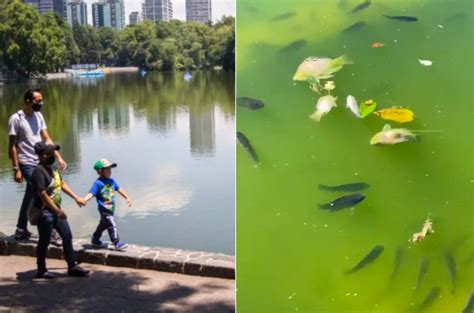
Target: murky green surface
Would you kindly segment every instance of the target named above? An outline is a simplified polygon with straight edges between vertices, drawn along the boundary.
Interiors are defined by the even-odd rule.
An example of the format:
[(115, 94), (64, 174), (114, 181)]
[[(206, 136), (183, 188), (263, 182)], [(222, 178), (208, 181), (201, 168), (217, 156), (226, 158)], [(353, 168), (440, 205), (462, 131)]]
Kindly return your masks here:
[[(474, 286), (473, 194), (474, 184), (473, 161), (473, 3), (469, 0), (437, 1), (373, 1), (371, 6), (355, 14), (346, 13), (363, 1), (261, 1), (239, 0), (237, 4), (237, 95), (258, 98), (267, 103), (264, 109), (253, 111), (237, 107), (237, 129), (248, 136), (262, 163), (255, 168), (243, 147), (237, 146), (237, 300), (239, 313), (316, 312), (408, 312), (420, 309), (425, 312), (461, 312)], [(292, 78), (297, 66), (308, 56), (335, 57), (348, 54), (355, 62), (335, 74), (337, 106), (318, 123), (309, 119), (318, 97), (304, 82), (293, 83)], [(418, 141), (391, 146), (370, 146), (369, 139), (384, 126), (385, 121), (373, 115), (358, 121), (345, 106), (346, 98), (350, 93), (359, 101), (374, 99), (380, 107), (403, 106), (415, 111), (415, 121), (401, 126), (412, 130), (439, 130), (443, 132), (421, 133)], [(319, 209), (318, 204), (325, 203), (345, 194), (318, 190), (317, 184), (337, 185), (362, 181), (371, 185), (364, 193), (367, 198), (354, 208), (331, 213)], [(376, 245), (384, 245), (384, 252), (371, 264), (351, 276), (343, 273), (353, 267)], [(422, 223), (431, 214), (435, 233), (416, 245), (408, 242), (413, 233), (421, 231)], [(446, 261), (445, 254), (451, 254), (456, 264), (455, 294)], [(387, 19), (381, 14), (416, 16), (419, 22), (407, 23)], [(416, 291), (418, 272), (424, 258), (431, 260), (427, 272)], [(440, 287), (439, 296), (422, 308), (421, 304), (434, 287)], [(343, 29), (358, 21), (365, 21), (366, 26), (353, 32), (341, 33)], [(399, 268), (392, 279), (397, 248), (403, 251)], [(431, 67), (422, 67), (417, 59), (428, 59), (434, 62)], [(305, 44), (284, 49), (288, 44), (305, 39)], [(373, 42), (383, 42), (385, 46), (379, 49), (370, 48)], [(276, 21), (270, 20), (285, 13), (290, 13)], [(401, 125), (392, 121), (392, 128)]]
[[(120, 195), (116, 211), (119, 233), (124, 241), (130, 243), (221, 252), (234, 255), (234, 164), (235, 160), (234, 113), (234, 73), (196, 73), (190, 82), (184, 81), (182, 73), (150, 73), (143, 77), (134, 73), (107, 76), (103, 79), (83, 78), (47, 82), (43, 87), (45, 105), (43, 111), (51, 137), (62, 146), (62, 154), (70, 166), (63, 176), (78, 194), (85, 195), (96, 177), (93, 165), (98, 158), (106, 158), (119, 164), (112, 175), (131, 196), (133, 205), (129, 209)], [(22, 107), (23, 85), (0, 86), (0, 166), (0, 227), (2, 232), (14, 232), (24, 186), (14, 183), (11, 174), (11, 164), (7, 157), (7, 124), (9, 115)], [(78, 208), (68, 197), (64, 196), (66, 209), (74, 235), (78, 238), (88, 238), (94, 230), (99, 220), (96, 203), (94, 199), (84, 208)], [(105, 232), (102, 239), (109, 240)]]

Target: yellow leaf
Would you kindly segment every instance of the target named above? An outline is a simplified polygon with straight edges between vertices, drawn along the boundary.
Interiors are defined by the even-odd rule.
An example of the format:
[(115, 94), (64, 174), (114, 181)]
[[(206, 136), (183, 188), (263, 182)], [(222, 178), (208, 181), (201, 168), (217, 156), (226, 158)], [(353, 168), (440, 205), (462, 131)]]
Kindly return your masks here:
[(411, 110), (402, 108), (393, 107), (391, 108), (383, 109), (372, 113), (386, 120), (390, 120), (401, 123), (411, 122), (414, 118), (414, 114)]

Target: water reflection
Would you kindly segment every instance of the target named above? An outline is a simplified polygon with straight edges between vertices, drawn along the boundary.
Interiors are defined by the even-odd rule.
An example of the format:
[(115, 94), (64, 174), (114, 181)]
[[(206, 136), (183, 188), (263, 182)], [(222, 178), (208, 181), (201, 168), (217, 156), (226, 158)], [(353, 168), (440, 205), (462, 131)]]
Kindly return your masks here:
[[(201, 73), (197, 72), (189, 83), (185, 81), (180, 73), (153, 73), (142, 77), (138, 74), (118, 74), (99, 79), (84, 78), (82, 82), (77, 79), (48, 81), (42, 88), (45, 105), (43, 111), (50, 135), (62, 147), (61, 151), (69, 166), (63, 177), (81, 195), (86, 193), (96, 175), (91, 166), (99, 158), (108, 158), (119, 164), (113, 175), (132, 196), (133, 205), (130, 209), (121, 203), (117, 212), (125, 238), (134, 238), (130, 242), (218, 251), (233, 254), (234, 210), (234, 78), (231, 73)], [(0, 126), (0, 145), (6, 149), (0, 148), (0, 215), (5, 225), (13, 230), (23, 186), (13, 183), (6, 148), (8, 143), (7, 123), (10, 115), (22, 107), (22, 97), (27, 85), (5, 85), (0, 90)], [(76, 237), (87, 236), (97, 222), (95, 203), (91, 202), (85, 209), (72, 209), (70, 216)], [(73, 202), (65, 198), (65, 205), (69, 208), (75, 207)], [(142, 224), (151, 222), (156, 226), (145, 228)], [(197, 220), (200, 226), (196, 229)]]
[(215, 133), (214, 110), (213, 106), (208, 105), (202, 109), (196, 106), (191, 106), (189, 115), (190, 131), (190, 144), (191, 154), (197, 156), (204, 156), (213, 154), (215, 149)]

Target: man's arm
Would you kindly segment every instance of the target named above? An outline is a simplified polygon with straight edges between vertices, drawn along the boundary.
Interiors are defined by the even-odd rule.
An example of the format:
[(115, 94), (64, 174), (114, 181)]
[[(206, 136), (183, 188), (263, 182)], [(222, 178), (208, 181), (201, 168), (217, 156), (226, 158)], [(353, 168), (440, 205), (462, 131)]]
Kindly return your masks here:
[(119, 188), (118, 190), (119, 194), (123, 196), (124, 197), (126, 201), (128, 206), (130, 207), (131, 205), (131, 200), (129, 196), (127, 194), (123, 188)]
[[(60, 151), (55, 151), (55, 155), (60, 165), (61, 169), (61, 170), (65, 170), (67, 168), (67, 164), (64, 160), (59, 152)], [(50, 137), (46, 129), (42, 129), (44, 130), (41, 130), (41, 134), (42, 140), (50, 144), (54, 145), (54, 143)]]
[(14, 135), (10, 135), (9, 138), (9, 157), (12, 161), (12, 163), (14, 171), (14, 180), (19, 183), (22, 182), (23, 179), (21, 171), (20, 172), (18, 157), (16, 143), (17, 143), (16, 136)]

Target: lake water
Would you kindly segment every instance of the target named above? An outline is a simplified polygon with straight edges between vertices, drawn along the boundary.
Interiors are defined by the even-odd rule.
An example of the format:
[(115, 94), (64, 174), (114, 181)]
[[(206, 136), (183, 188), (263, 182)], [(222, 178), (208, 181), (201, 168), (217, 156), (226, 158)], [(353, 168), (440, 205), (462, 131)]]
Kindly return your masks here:
[[(237, 146), (237, 300), (239, 313), (320, 312), (461, 312), (474, 288), (473, 193), (474, 189), (473, 74), (473, 4), (471, 0), (429, 1), (374, 1), (366, 8), (352, 14), (347, 13), (364, 1), (269, 1), (238, 0), (237, 5), (237, 96), (253, 97), (265, 101), (265, 107), (254, 111), (237, 107), (237, 129), (248, 137), (260, 159), (260, 165), (255, 166), (243, 147)], [(346, 66), (333, 77), (338, 106), (318, 122), (310, 119), (319, 95), (309, 89), (306, 82), (293, 82), (292, 78), (299, 64), (308, 56), (336, 57), (346, 54), (355, 63)], [(404, 124), (386, 121), (372, 114), (361, 121), (344, 107), (349, 93), (360, 102), (374, 98), (380, 109), (395, 106), (407, 107), (415, 112), (415, 121)], [(317, 207), (349, 193), (321, 191), (317, 184), (337, 185), (355, 182), (365, 182), (371, 186), (363, 192), (366, 199), (353, 208), (330, 213)], [(370, 146), (370, 138), (382, 129), (385, 123), (412, 130), (428, 130), (436, 132), (419, 132), (417, 141), (388, 146)], [(356, 265), (378, 244), (385, 249), (371, 264), (350, 276), (343, 273)], [(407, 240), (422, 228), (423, 223), (430, 215), (436, 232), (415, 245)], [(383, 14), (394, 16), (415, 16), (418, 22), (406, 22), (385, 18)], [(357, 29), (342, 31), (357, 22), (366, 22)], [(424, 259), (429, 265), (423, 275), (418, 274)], [(434, 61), (432, 66), (422, 66), (417, 59)], [(385, 43), (382, 48), (371, 48), (374, 42)]]
[[(138, 73), (109, 75), (104, 78), (84, 78), (49, 81), (43, 86), (44, 107), (42, 111), (51, 137), (62, 146), (61, 153), (70, 166), (64, 173), (64, 178), (76, 193), (85, 196), (97, 175), (92, 167), (97, 159), (106, 158), (118, 164), (112, 175), (132, 198), (132, 207), (128, 208), (120, 195), (116, 211), (119, 234), (122, 240), (128, 243), (218, 252), (234, 255), (235, 209), (235, 142), (234, 73), (196, 72), (190, 82), (184, 81), (182, 73), (150, 73), (142, 78)], [(0, 195), (0, 230), (11, 234), (15, 227), (24, 186), (13, 182), (10, 161), (7, 156), (8, 135), (7, 124), (9, 115), (22, 107), (24, 85), (5, 85), (0, 88), (0, 145)], [(64, 195), (64, 207), (68, 215), (74, 236), (78, 238), (89, 238), (99, 220), (96, 203), (93, 198), (85, 208), (78, 208), (68, 196)], [(105, 231), (102, 238), (109, 240)]]

